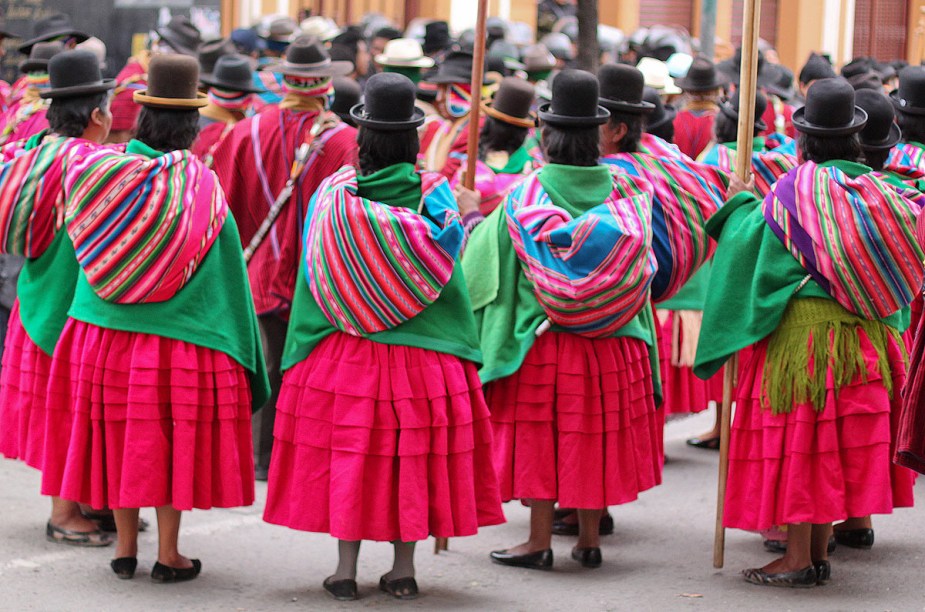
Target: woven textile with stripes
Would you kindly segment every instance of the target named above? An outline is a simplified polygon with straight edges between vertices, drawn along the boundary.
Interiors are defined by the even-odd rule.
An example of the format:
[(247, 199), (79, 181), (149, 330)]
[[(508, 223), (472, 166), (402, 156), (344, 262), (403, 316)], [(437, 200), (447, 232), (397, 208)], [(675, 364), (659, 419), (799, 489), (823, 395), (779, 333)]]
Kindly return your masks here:
[(779, 180), (763, 203), (764, 217), (773, 232), (820, 286), (841, 305), (851, 312), (867, 319), (881, 318), (892, 314), (911, 303), (924, 282), (923, 252), (916, 240), (915, 226), (921, 207), (918, 192), (893, 188), (870, 173), (852, 178), (836, 167), (821, 167), (809, 161), (791, 171)]
[(622, 153), (606, 156), (600, 161), (613, 166), (630, 175), (642, 178), (654, 187), (652, 213), (653, 249), (659, 266), (651, 287), (653, 301), (657, 303), (672, 298), (714, 252), (715, 244), (705, 231), (706, 220), (723, 205), (729, 177), (717, 169), (681, 158), (659, 158), (639, 153)]
[(54, 238), (58, 225), (58, 216), (63, 212), (62, 183), (65, 155), (80, 140), (64, 138), (49, 137), (44, 139), (42, 145), (29, 150), (23, 150), (20, 143), (12, 143), (3, 148), (3, 156), (6, 160), (0, 167), (0, 253), (36, 258), (43, 254)]
[(355, 167), (345, 166), (321, 184), (310, 205), (303, 235), (303, 251), (305, 276), (315, 300), (330, 324), (353, 336), (363, 336), (391, 329), (414, 317), (435, 301), (451, 278), (464, 234), (455, 199), (445, 178), (436, 174), (422, 173), (423, 214), (414, 210), (390, 206), (357, 196), (358, 187)]
[(119, 154), (110, 150), (79, 148), (72, 153), (65, 181), (67, 231), (74, 244), (78, 260), (96, 294), (105, 301), (123, 304), (161, 302), (170, 299), (190, 280), (217, 237), (227, 216), (227, 202), (214, 173), (188, 151), (176, 151), (151, 159), (138, 155)]
[(925, 149), (915, 144), (902, 142), (893, 147), (890, 152), (885, 166), (904, 167), (912, 167), (925, 170)]
[(649, 288), (658, 268), (652, 248), (652, 207), (653, 189), (647, 182), (617, 173), (612, 167), (614, 189), (606, 201), (575, 218), (562, 208), (555, 206), (538, 179), (540, 170), (533, 173), (509, 194), (504, 203), (511, 238), (526, 277), (534, 287), (534, 294), (552, 322), (572, 333), (588, 337), (605, 337), (611, 335), (635, 317), (648, 303), (650, 296)]
[[(775, 182), (782, 176), (797, 165), (797, 158), (774, 150), (763, 152), (753, 152), (751, 167), (755, 182), (755, 191), (762, 197), (766, 196)], [(715, 144), (700, 157), (700, 161), (705, 164), (717, 167), (726, 172), (733, 174), (736, 170), (737, 151), (721, 144)]]

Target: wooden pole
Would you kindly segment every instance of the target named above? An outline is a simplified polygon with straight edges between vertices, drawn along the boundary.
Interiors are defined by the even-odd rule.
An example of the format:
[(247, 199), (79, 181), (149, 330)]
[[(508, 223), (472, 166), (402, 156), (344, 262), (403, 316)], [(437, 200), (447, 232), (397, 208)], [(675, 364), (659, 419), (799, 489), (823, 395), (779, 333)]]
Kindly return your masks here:
[[(743, 182), (750, 181), (755, 117), (755, 101), (757, 90), (758, 52), (758, 41), (760, 22), (760, 0), (746, 0), (744, 6), (742, 47), (739, 88), (740, 103), (739, 112), (736, 173)], [(726, 363), (724, 375), (723, 398), (721, 412), (720, 450), (713, 566), (718, 569), (724, 567), (725, 530), (723, 522), (724, 518), (724, 504), (728, 473), (732, 405), (738, 362), (737, 356), (733, 355)]]
[(479, 140), (481, 104), (481, 95), (484, 72), (486, 37), (486, 24), (488, 4), (488, 0), (478, 0), (478, 8), (473, 57), (473, 65), (471, 85), (471, 100), (468, 129), (467, 158), (466, 172), (464, 178), (464, 187), (470, 190), (474, 189)]

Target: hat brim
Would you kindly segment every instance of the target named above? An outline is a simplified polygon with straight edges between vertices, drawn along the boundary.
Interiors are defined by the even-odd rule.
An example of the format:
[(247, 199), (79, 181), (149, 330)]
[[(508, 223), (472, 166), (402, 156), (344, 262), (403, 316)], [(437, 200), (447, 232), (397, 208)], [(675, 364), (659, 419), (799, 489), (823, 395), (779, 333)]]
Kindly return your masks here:
[(169, 31), (163, 31), (159, 29), (155, 29), (155, 31), (162, 40), (175, 51), (184, 55), (197, 56), (197, 50), (189, 47), (175, 40)]
[(422, 69), (434, 67), (435, 62), (432, 58), (425, 56), (411, 60), (402, 60), (390, 58), (383, 54), (378, 54), (374, 60), (376, 64), (384, 66), (390, 66), (404, 68), (420, 68)]
[(83, 42), (91, 37), (87, 34), (72, 28), (67, 28), (60, 30), (56, 30), (23, 42), (17, 48), (18, 52), (28, 55), (35, 44), (42, 42), (50, 41), (61, 36), (69, 36), (75, 38), (78, 43)]
[[(726, 101), (719, 105), (720, 111), (727, 117), (738, 123), (739, 118), (738, 111), (735, 110), (728, 101)], [(767, 126), (760, 116), (756, 114), (754, 126), (758, 131), (763, 132), (767, 129)]]
[(57, 99), (91, 95), (101, 93), (112, 90), (116, 87), (115, 79), (104, 79), (96, 83), (74, 86), (49, 89), (39, 93), (39, 97), (43, 99)]
[(19, 65), (19, 69), (21, 73), (40, 72), (47, 72), (48, 68), (49, 60), (26, 60)]
[(878, 143), (865, 142), (862, 138), (861, 143), (861, 148), (865, 151), (886, 151), (891, 149), (899, 143), (902, 138), (902, 131), (894, 121), (890, 126), (890, 131), (887, 137), (882, 141)]
[(20, 38), (19, 35), (7, 31), (1, 30), (0, 31), (0, 39), (15, 39)]
[(364, 115), (365, 111), (365, 104), (361, 103), (351, 107), (349, 114), (352, 120), (359, 126), (382, 131), (398, 131), (416, 129), (424, 123), (425, 117), (425, 113), (418, 107), (414, 107), (411, 119), (404, 121), (390, 122), (370, 119)]
[(237, 83), (225, 82), (214, 78), (212, 74), (207, 73), (200, 76), (200, 82), (204, 85), (211, 87), (215, 87), (227, 91), (257, 94), (266, 93), (266, 89), (258, 88), (252, 83), (246, 85), (242, 83)]
[(499, 121), (522, 128), (531, 128), (536, 126), (536, 118), (533, 113), (529, 113), (527, 117), (518, 117), (507, 114), (497, 110), (492, 107), (482, 103), (481, 110), (487, 115)]
[(690, 80), (686, 77), (680, 78), (674, 80), (674, 85), (683, 91), (696, 92), (709, 91), (724, 88), (728, 82), (724, 79), (718, 78), (718, 75), (711, 83), (696, 83)]
[(768, 93), (773, 95), (779, 98), (784, 101), (788, 101), (794, 97), (796, 92), (794, 87), (792, 86), (786, 89), (773, 85), (769, 85), (765, 88)]
[(672, 105), (664, 105), (663, 108), (664, 112), (664, 116), (657, 121), (653, 122), (647, 122), (646, 127), (646, 131), (654, 130), (660, 128), (668, 123), (673, 122), (677, 115), (677, 109)]
[(835, 137), (849, 135), (857, 133), (866, 125), (867, 119), (867, 113), (862, 109), (856, 106), (852, 122), (848, 125), (832, 127), (826, 126), (822, 126), (808, 122), (805, 117), (805, 105), (793, 113), (792, 120), (792, 124), (797, 131), (807, 134), (824, 137)]
[(610, 111), (602, 106), (598, 106), (596, 116), (575, 117), (577, 116), (560, 115), (550, 111), (551, 103), (539, 106), (538, 115), (539, 119), (543, 122), (556, 127), (571, 128), (589, 127), (602, 125), (608, 121), (611, 115)]
[(636, 103), (599, 98), (598, 103), (601, 106), (612, 112), (626, 113), (644, 115), (652, 113), (656, 109), (655, 105), (649, 102), (643, 101)]
[(264, 67), (264, 71), (293, 76), (304, 77), (328, 77), (345, 76), (349, 74), (354, 70), (354, 66), (352, 62), (339, 60), (317, 65), (305, 65), (293, 64), (284, 61)]
[(896, 109), (900, 112), (913, 115), (925, 115), (925, 107), (917, 107), (909, 105), (907, 101), (899, 97), (899, 92), (898, 89), (891, 92), (889, 95)]
[(149, 96), (146, 90), (134, 92), (133, 97), (134, 102), (138, 104), (146, 107), (176, 110), (189, 110), (201, 108), (208, 105), (208, 98), (206, 94), (198, 92), (196, 99), (168, 98)]

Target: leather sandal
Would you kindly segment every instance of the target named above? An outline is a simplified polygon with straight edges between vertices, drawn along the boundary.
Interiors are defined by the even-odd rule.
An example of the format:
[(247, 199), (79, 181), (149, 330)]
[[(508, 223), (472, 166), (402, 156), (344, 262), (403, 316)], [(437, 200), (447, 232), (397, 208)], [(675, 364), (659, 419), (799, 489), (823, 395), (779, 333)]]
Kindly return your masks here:
[(760, 568), (747, 569), (742, 572), (744, 579), (748, 582), (756, 585), (793, 588), (809, 588), (817, 586), (817, 576), (814, 565), (811, 565), (804, 569), (790, 572), (773, 573), (769, 573)]
[(197, 578), (201, 571), (202, 565), (200, 559), (191, 559), (192, 567), (186, 568), (175, 568), (156, 562), (151, 573), (151, 578), (154, 582), (163, 583), (171, 583), (188, 581)]
[(46, 539), (51, 542), (67, 544), (67, 545), (83, 547), (103, 547), (111, 545), (114, 541), (109, 535), (98, 529), (90, 532), (74, 531), (65, 529), (55, 526), (49, 521), (46, 526)]
[(137, 566), (137, 557), (119, 557), (111, 560), (110, 565), (114, 573), (121, 579), (133, 579)]
[(356, 580), (352, 579), (347, 579), (335, 580), (333, 576), (329, 576), (323, 581), (323, 586), (326, 591), (338, 601), (352, 601), (358, 599), (358, 588)]
[(391, 580), (387, 580), (385, 576), (381, 576), (378, 589), (391, 595), (395, 598), (401, 600), (412, 600), (417, 598), (419, 594), (418, 586), (414, 577), (404, 577)]

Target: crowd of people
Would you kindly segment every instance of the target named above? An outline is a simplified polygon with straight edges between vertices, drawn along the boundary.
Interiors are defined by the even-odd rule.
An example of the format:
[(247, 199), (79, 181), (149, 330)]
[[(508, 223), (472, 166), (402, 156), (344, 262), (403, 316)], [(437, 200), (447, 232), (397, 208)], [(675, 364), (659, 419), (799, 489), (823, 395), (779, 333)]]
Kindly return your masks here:
[[(342, 28), (329, 19), (276, 16), (208, 42), (187, 18), (172, 17), (112, 80), (102, 77), (106, 46), (55, 14), (22, 37), (21, 79), (0, 89), (0, 284), (4, 321), (0, 400), (0, 453), (41, 470), (41, 494), (52, 498), (45, 534), (51, 542), (90, 547), (115, 545), (110, 569), (123, 580), (136, 574), (141, 507), (156, 507), (158, 548), (150, 578), (161, 583), (195, 579), (203, 563), (180, 552), (182, 511), (251, 505), (257, 480), (268, 481), (264, 521), (297, 530), (327, 533), (337, 540), (338, 563), (322, 587), (339, 600), (357, 599), (357, 561), (362, 540), (393, 542), (395, 562), (378, 586), (399, 600), (416, 598), (415, 542), (465, 536), (505, 521), (502, 504), (516, 499), (530, 508), (529, 532), (523, 542), (489, 553), (493, 563), (520, 568), (552, 569), (552, 535), (578, 536), (570, 557), (586, 569), (603, 565), (599, 538), (615, 528), (607, 507), (629, 503), (662, 482), (665, 420), (706, 410), (723, 399), (723, 367), (737, 362), (724, 525), (763, 534), (764, 547), (781, 557), (742, 573), (750, 584), (806, 588), (832, 580), (829, 555), (839, 546), (869, 549), (875, 543), (872, 516), (912, 505), (915, 472), (925, 472), (925, 336), (916, 334), (922, 310), (925, 172), (925, 69), (859, 58), (837, 71), (824, 55), (812, 54), (796, 79), (766, 47), (760, 56), (756, 100), (744, 100), (738, 90), (740, 51), (718, 63), (677, 46), (671, 36), (617, 42), (601, 29), (601, 67), (595, 74), (575, 68), (574, 17), (560, 15), (538, 42), (524, 37), (499, 18), (489, 20), (484, 83), (473, 91), (474, 36), (435, 20), (409, 33), (381, 20)], [(755, 106), (750, 180), (735, 176), (740, 111)], [(475, 176), (467, 177), (469, 124), (479, 107)], [(720, 447), (719, 409), (715, 428), (687, 442), (708, 452)]]

